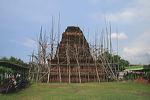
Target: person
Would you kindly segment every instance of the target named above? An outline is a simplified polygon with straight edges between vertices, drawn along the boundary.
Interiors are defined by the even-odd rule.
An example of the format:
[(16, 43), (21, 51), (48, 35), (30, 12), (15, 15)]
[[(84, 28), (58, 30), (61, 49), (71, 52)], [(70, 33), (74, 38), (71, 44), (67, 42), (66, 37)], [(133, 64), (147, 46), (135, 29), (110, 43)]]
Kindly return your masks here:
[(16, 83), (17, 83), (15, 78), (13, 74), (12, 80), (14, 85), (16, 85)]

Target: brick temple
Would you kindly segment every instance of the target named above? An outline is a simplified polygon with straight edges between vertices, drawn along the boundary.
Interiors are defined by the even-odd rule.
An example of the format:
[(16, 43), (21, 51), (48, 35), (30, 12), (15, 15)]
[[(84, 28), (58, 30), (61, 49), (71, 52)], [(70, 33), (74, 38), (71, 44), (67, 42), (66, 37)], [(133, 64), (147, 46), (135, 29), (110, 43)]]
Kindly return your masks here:
[(70, 26), (64, 31), (66, 32), (63, 32), (61, 41), (60, 42), (57, 47), (56, 53), (54, 59), (50, 60), (48, 60), (50, 68), (51, 68), (50, 77), (50, 82), (64, 82), (75, 83), (92, 82), (100, 80), (103, 80), (105, 76), (104, 70), (101, 66), (100, 64), (96, 65), (90, 52), (90, 48), (88, 43), (82, 31), (79, 27), (71, 26)]

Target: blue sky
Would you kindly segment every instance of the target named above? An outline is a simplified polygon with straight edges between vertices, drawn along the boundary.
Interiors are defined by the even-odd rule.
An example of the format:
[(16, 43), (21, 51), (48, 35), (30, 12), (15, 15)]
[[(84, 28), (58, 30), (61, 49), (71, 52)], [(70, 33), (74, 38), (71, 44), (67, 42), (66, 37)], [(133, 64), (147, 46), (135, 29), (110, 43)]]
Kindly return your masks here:
[[(45, 32), (50, 32), (51, 26), (51, 20), (52, 16), (54, 17), (55, 27), (57, 27), (58, 15), (61, 14), (61, 34), (66, 28), (66, 27), (71, 25), (80, 26), (81, 29), (84, 29), (85, 36), (87, 36), (88, 29), (91, 35), (96, 33), (97, 36), (99, 36), (100, 31), (105, 27), (104, 16), (111, 22), (112, 28), (112, 36), (114, 51), (116, 47), (115, 41), (116, 37), (116, 27), (118, 28), (119, 36), (119, 54), (124, 58), (128, 60), (133, 64), (146, 64), (150, 63), (150, 28), (149, 30), (150, 24), (150, 0), (0, 0), (0, 57), (7, 56), (14, 56), (22, 59), (27, 62), (32, 51), (36, 49), (35, 40), (36, 42), (41, 26), (43, 26)], [(93, 40), (92, 36), (89, 40)]]

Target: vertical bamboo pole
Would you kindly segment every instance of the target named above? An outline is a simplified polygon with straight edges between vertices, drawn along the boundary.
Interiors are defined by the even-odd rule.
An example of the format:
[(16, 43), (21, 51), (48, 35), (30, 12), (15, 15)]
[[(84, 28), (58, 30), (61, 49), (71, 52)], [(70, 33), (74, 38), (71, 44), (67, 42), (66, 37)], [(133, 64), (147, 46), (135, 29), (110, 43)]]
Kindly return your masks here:
[(71, 76), (70, 78), (71, 74), (70, 67), (70, 63), (69, 50), (69, 46), (68, 41), (69, 43), (69, 38), (67, 36), (67, 40), (66, 53), (67, 62), (67, 66), (69, 69), (68, 70), (69, 78), (68, 82), (71, 83), (71, 78), (70, 80)]
[(95, 32), (95, 43), (94, 54), (94, 58), (96, 59), (94, 59), (96, 71), (96, 74), (98, 82), (100, 82), (99, 73), (98, 74), (97, 61), (97, 44), (96, 40), (97, 42), (96, 34)]
[[(119, 36), (118, 29), (116, 29), (117, 35), (117, 55), (118, 57), (118, 51), (119, 53), (118, 49), (119, 51)], [(119, 59), (117, 56), (117, 78), (118, 78), (119, 70), (119, 66), (120, 68), (119, 63)]]
[(78, 54), (77, 46), (75, 44), (75, 56), (78, 67), (78, 73), (79, 79), (79, 83), (81, 83), (81, 76), (80, 67)]
[[(58, 56), (59, 50), (59, 45), (58, 46), (58, 47), (57, 51), (58, 49), (57, 53), (57, 57), (58, 61), (57, 59), (57, 64), (59, 68), (59, 78), (60, 84), (62, 82), (61, 73), (61, 69), (59, 63), (60, 63), (59, 60), (59, 54)], [(60, 14), (59, 12), (58, 25), (58, 44), (59, 44), (59, 43), (60, 35), (59, 37), (60, 33)]]

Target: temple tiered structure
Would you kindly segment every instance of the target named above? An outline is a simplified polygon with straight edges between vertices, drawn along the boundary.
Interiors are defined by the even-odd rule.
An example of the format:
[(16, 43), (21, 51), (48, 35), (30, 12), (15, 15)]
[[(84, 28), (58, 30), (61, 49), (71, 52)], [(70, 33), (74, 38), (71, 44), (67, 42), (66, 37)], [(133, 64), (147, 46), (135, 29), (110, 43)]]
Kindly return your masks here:
[(99, 65), (96, 60), (95, 62), (90, 52), (90, 48), (88, 43), (83, 33), (79, 27), (71, 26), (69, 26), (62, 35), (62, 39), (61, 40), (57, 47), (56, 53), (54, 59), (48, 59), (50, 69), (51, 69), (49, 82), (62, 82), (77, 83), (86, 82), (103, 81), (104, 78), (105, 80), (106, 74), (104, 70), (106, 70), (101, 66), (100, 62)]

